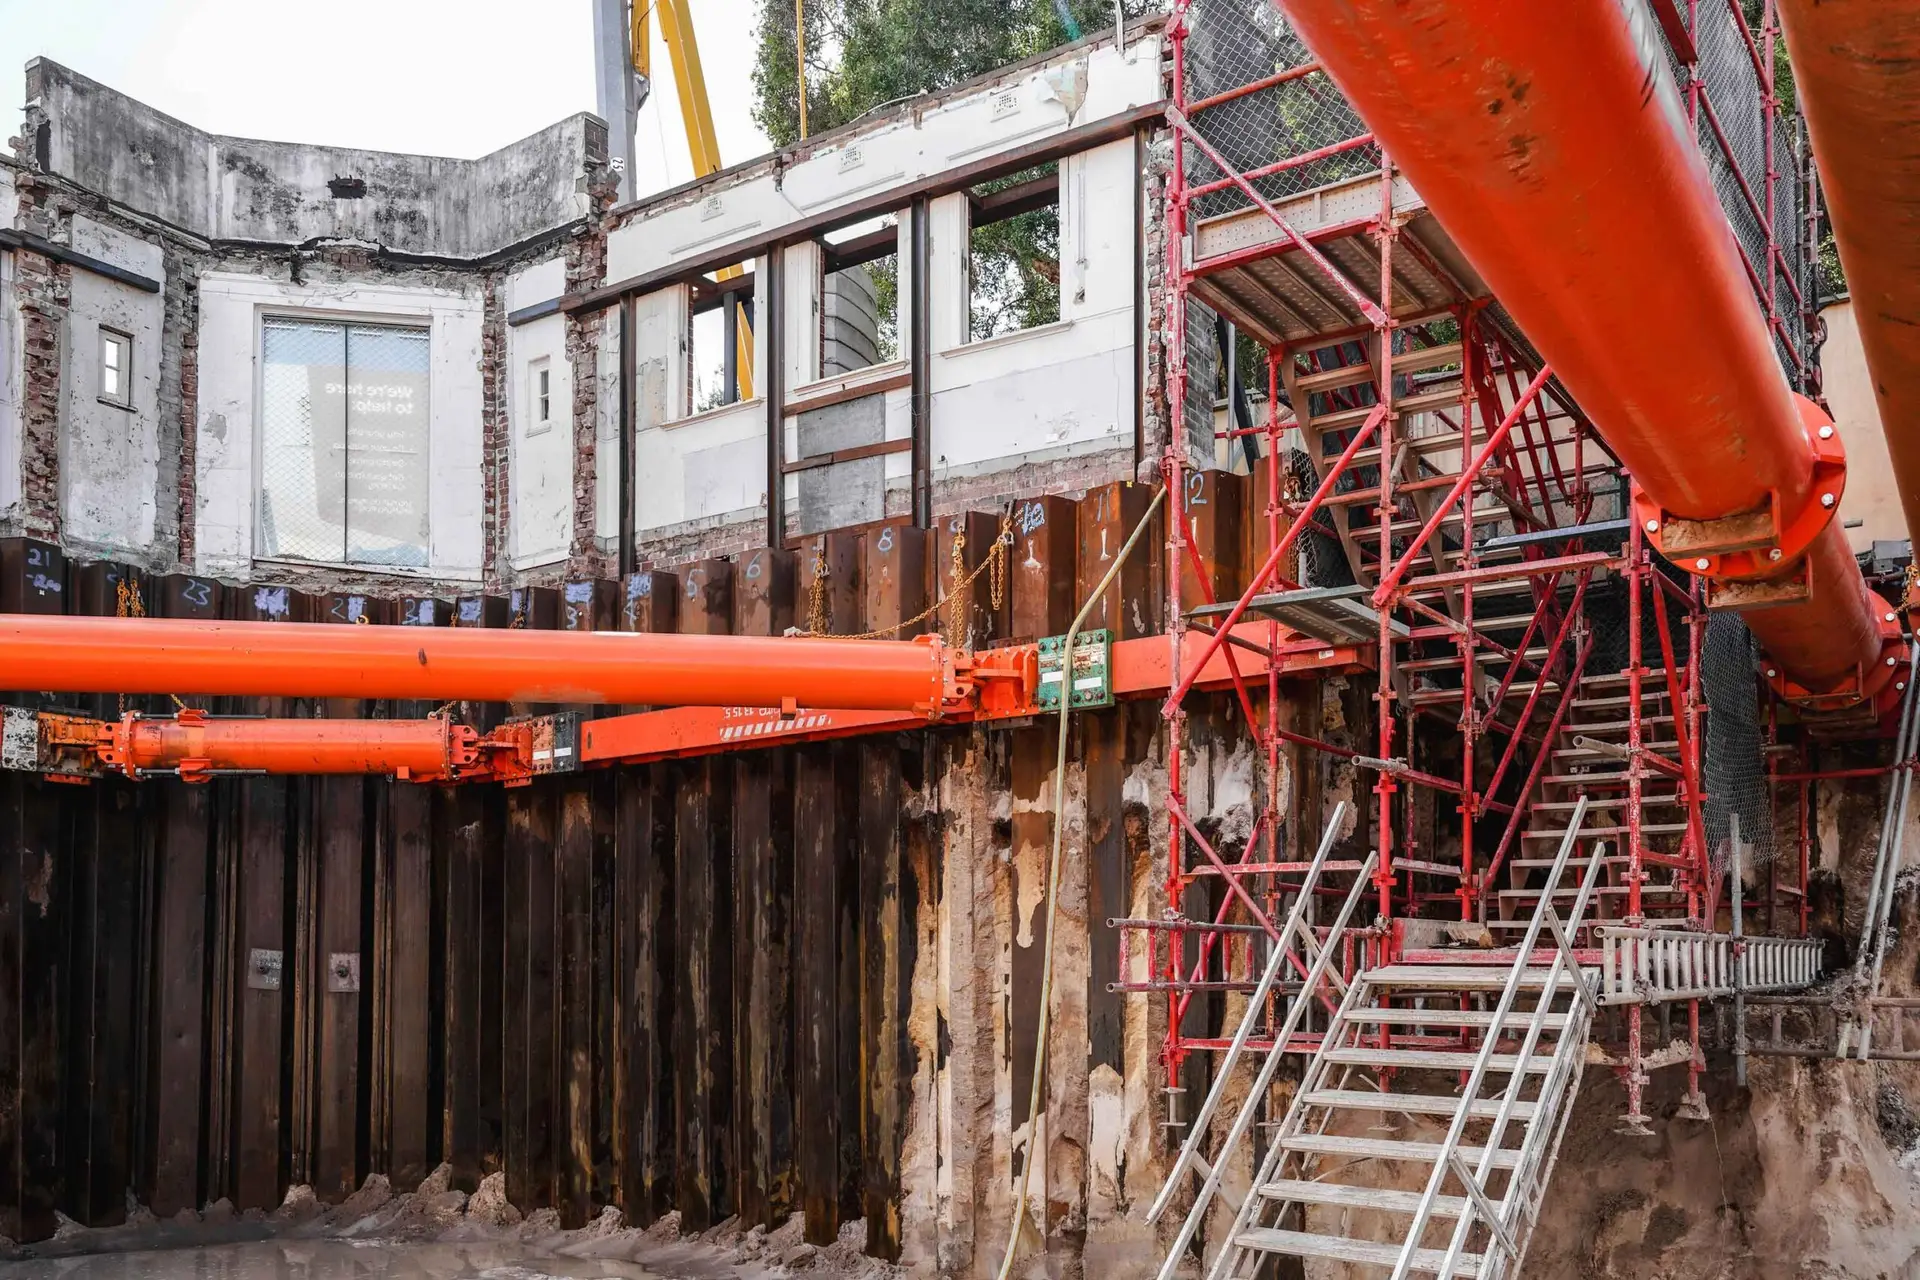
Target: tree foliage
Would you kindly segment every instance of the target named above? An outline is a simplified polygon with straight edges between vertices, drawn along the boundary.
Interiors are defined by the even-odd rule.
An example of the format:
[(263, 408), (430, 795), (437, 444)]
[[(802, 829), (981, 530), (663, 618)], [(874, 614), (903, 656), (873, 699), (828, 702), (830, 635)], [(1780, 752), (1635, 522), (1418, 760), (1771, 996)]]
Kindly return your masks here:
[[(805, 0), (809, 133), (818, 133), (852, 121), (877, 106), (957, 84), (1065, 43), (1070, 36), (1055, 0)], [(778, 147), (799, 139), (795, 7), (791, 0), (761, 0), (757, 30), (754, 118)], [(1111, 26), (1115, 15), (1112, 0), (1064, 0), (1064, 6), (1084, 33)], [(1155, 7), (1150, 0), (1122, 0), (1129, 18)]]

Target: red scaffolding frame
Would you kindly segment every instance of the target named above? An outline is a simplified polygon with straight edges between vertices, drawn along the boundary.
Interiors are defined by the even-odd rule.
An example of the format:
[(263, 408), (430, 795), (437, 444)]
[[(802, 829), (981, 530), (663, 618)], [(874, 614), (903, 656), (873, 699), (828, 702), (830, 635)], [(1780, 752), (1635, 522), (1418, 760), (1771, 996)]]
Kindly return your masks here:
[[(1406, 920), (1442, 911), (1486, 923), (1499, 874), (1519, 875), (1520, 846), (1582, 694), (1595, 648), (1590, 587), (1613, 574), (1625, 584), (1628, 651), (1608, 702), (1622, 704), (1625, 742), (1579, 749), (1618, 753), (1625, 800), (1615, 923), (1643, 923), (1651, 910), (1710, 924), (1720, 896), (1704, 822), (1702, 646), (1706, 601), (1698, 583), (1666, 574), (1637, 526), (1583, 543), (1600, 476), (1626, 482), (1589, 426), (1486, 296), (1465, 290), (1418, 315), (1395, 298), (1398, 261), (1447, 277), (1431, 246), (1406, 233), (1390, 160), (1365, 131), (1237, 171), (1206, 135), (1207, 114), (1263, 91), (1317, 82), (1338, 93), (1311, 59), (1188, 101), (1192, 0), (1176, 0), (1166, 31), (1171, 53), (1163, 354), (1169, 441), (1162, 465), (1169, 492), (1182, 494), (1191, 463), (1181, 428), (1188, 400), (1187, 306), (1196, 293), (1267, 345), (1268, 420), (1218, 433), (1265, 447), (1266, 556), (1230, 605), (1219, 600), (1181, 504), (1171, 504), (1165, 570), (1172, 689), (1163, 710), (1168, 732), (1168, 869), (1163, 920), (1118, 922), (1144, 939), (1149, 980), (1121, 982), (1121, 989), (1164, 993), (1169, 1001), (1163, 1055), (1170, 1086), (1187, 1057), (1227, 1043), (1187, 1017), (1198, 993), (1251, 989), (1258, 944), (1279, 937), (1272, 922), (1305, 868), (1283, 852), (1278, 779), (1286, 743), (1342, 757), (1375, 774), (1366, 835), (1379, 854), (1374, 877), (1380, 921), (1345, 967), (1394, 958), (1440, 959), (1407, 942)], [(1283, 571), (1301, 533), (1339, 532), (1375, 610), (1372, 755), (1283, 728), (1277, 674), (1256, 689), (1234, 672), (1233, 701), (1260, 747), (1263, 802), (1237, 859), (1211, 842), (1189, 812), (1186, 629), (1209, 631), (1202, 661), (1231, 652), (1227, 630), (1262, 613), (1260, 597), (1299, 588)], [(1722, 147), (1766, 236), (1766, 271), (1747, 265), (1767, 318), (1803, 385), (1808, 379), (1776, 301), (1779, 278), (1808, 320), (1811, 308), (1775, 231), (1774, 3), (1768, 0), (1760, 36), (1748, 31), (1737, 0), (1724, 0), (1747, 39), (1762, 90), (1768, 164), (1763, 196), (1749, 188), (1690, 39), (1709, 0), (1661, 0), (1680, 60), (1688, 110)], [(1286, 255), (1316, 294), (1359, 314), (1363, 323), (1276, 342), (1273, 325), (1240, 309), (1216, 278)], [(1258, 186), (1261, 180), (1372, 150), (1379, 198), (1373, 213), (1302, 230)], [(1420, 370), (1442, 320), (1458, 335), (1458, 401), (1444, 407), (1406, 378), (1408, 414), (1399, 413), (1396, 361)], [(1196, 200), (1232, 191), (1271, 227), (1216, 254), (1197, 250)], [(1319, 483), (1304, 499), (1286, 493), (1281, 474), (1286, 435), (1315, 418), (1340, 453), (1315, 457)], [(1401, 420), (1424, 413), (1452, 434), (1457, 473), (1397, 476), (1405, 452), (1420, 445)], [(1449, 863), (1412, 843), (1414, 797), (1424, 792), (1459, 814), (1459, 857)], [(1414, 765), (1422, 721), (1458, 732), (1460, 764), (1445, 774)], [(1492, 515), (1527, 535), (1518, 560), (1488, 561), (1478, 553), (1474, 522)], [(1618, 1068), (1637, 1116), (1645, 1073), (1639, 1009), (1631, 1008)], [(1334, 245), (1360, 237), (1377, 255), (1377, 290), (1369, 291)], [(1525, 582), (1530, 612), (1498, 620), (1476, 607)], [(1703, 1063), (1697, 1002), (1688, 1006), (1690, 1090), (1696, 1099)], [(1183, 914), (1190, 887), (1216, 879), (1220, 889), (1204, 919)], [(1682, 813), (1676, 824), (1643, 821), (1652, 785)], [(1359, 343), (1374, 371), (1357, 379), (1339, 343)], [(1207, 608), (1199, 621), (1181, 586), (1189, 569)], [(1476, 836), (1482, 818), (1500, 825), (1488, 848)], [(1190, 183), (1195, 157), (1221, 176)], [(1356, 857), (1327, 865), (1336, 878), (1362, 866)], [(1349, 511), (1371, 514), (1371, 529), (1348, 528)], [(1282, 384), (1291, 392), (1293, 418), (1281, 417)], [(1306, 1031), (1287, 1049), (1311, 1048), (1319, 1036)], [(1657, 905), (1646, 887), (1655, 874), (1665, 878)], [(1504, 644), (1495, 631), (1518, 626), (1519, 642)], [(1483, 663), (1505, 669), (1482, 682)]]

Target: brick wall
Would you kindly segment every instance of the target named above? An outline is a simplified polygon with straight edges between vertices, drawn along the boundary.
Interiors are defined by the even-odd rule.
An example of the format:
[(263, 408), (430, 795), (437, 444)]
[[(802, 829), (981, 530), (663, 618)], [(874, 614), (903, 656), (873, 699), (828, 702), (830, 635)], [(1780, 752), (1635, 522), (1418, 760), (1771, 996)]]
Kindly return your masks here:
[[(30, 537), (57, 540), (60, 534), (60, 449), (61, 389), (64, 337), (71, 298), (71, 267), (23, 248), (15, 253), (15, 287), (21, 319), (22, 364), (19, 377), (22, 430), (22, 495), (20, 531)], [(60, 231), (72, 212), (55, 199), (53, 188), (31, 175), (22, 175), (18, 185), (20, 226), (51, 239), (64, 238)]]
[(507, 403), (510, 372), (506, 367), (507, 339), (504, 272), (489, 275), (484, 287), (484, 312), (481, 348), (482, 376), (483, 580), (488, 590), (502, 590), (506, 580), (505, 567), (508, 563), (506, 543), (511, 509), (509, 450), (510, 444)]

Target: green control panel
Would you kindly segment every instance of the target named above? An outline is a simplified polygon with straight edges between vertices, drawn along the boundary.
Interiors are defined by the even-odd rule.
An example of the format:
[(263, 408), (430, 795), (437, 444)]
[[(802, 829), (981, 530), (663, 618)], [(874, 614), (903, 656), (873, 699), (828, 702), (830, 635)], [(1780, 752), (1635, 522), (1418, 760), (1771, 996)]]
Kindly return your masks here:
[(1038, 642), (1039, 668), (1038, 707), (1047, 710), (1059, 710), (1062, 687), (1069, 689), (1069, 708), (1090, 709), (1112, 706), (1114, 701), (1111, 667), (1112, 638), (1109, 630), (1099, 629), (1079, 633), (1075, 638), (1070, 675), (1066, 672), (1066, 636), (1045, 637)]

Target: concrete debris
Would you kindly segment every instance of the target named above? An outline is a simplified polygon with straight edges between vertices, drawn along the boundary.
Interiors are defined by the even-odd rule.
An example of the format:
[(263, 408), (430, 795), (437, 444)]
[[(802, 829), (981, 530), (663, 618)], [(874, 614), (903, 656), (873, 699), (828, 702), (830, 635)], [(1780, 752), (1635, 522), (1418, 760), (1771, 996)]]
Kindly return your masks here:
[(504, 1172), (497, 1171), (484, 1177), (466, 1205), (467, 1217), (470, 1222), (502, 1227), (516, 1225), (521, 1221), (521, 1213), (507, 1198)]

